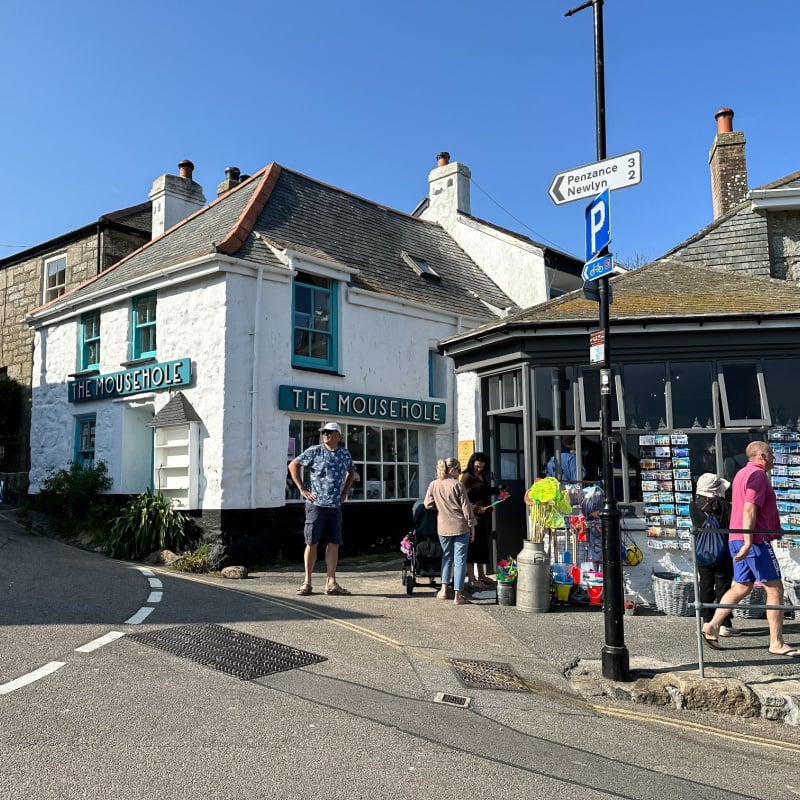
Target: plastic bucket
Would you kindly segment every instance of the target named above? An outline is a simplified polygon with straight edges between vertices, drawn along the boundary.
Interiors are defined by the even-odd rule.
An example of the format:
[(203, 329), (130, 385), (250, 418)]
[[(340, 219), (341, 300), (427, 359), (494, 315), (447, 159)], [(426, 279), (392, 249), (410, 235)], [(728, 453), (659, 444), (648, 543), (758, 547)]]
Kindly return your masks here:
[(568, 602), (572, 585), (571, 583), (554, 582), (555, 596), (556, 601), (561, 602)]
[(593, 605), (598, 605), (602, 604), (602, 596), (603, 588), (602, 584), (588, 584), (587, 588), (589, 599), (589, 603)]

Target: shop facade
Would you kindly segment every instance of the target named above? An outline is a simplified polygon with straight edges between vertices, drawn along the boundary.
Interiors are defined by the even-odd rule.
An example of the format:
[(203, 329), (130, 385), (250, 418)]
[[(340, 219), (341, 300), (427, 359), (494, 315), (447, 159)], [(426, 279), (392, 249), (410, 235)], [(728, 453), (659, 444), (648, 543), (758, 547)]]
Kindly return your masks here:
[(148, 487), (166, 494), (227, 548), (228, 560), (248, 564), (297, 559), (302, 551), (303, 504), (287, 475), (287, 462), (319, 439), (318, 428), (326, 421), (341, 423), (358, 475), (344, 513), (348, 542), (362, 550), (399, 540), (411, 524), (410, 509), (435, 473), (435, 459), (455, 452), (455, 381), (451, 363), (437, 350), (439, 341), (521, 307), (437, 223), (391, 210), (272, 164), (82, 287), (28, 314), (35, 332), (31, 491), (36, 492), (49, 472), (73, 461), (88, 465), (105, 461), (117, 495), (137, 494)]
[[(642, 517), (643, 477), (650, 480), (653, 465), (642, 461), (642, 436), (686, 434), (692, 486), (704, 471), (731, 477), (742, 464), (745, 447), (754, 439), (766, 440), (770, 430), (779, 426), (798, 431), (800, 410), (796, 398), (796, 377), (800, 362), (800, 286), (792, 282), (748, 277), (677, 263), (656, 263), (612, 279), (611, 336), (614, 483), (617, 502), (631, 505)], [(574, 293), (444, 341), (443, 350), (455, 363), (459, 393), (467, 402), (477, 386), (480, 414), (459, 414), (459, 438), (476, 438), (492, 456), (497, 481), (519, 481), (524, 487), (546, 474), (547, 464), (565, 441), (574, 443), (578, 474), (587, 482), (603, 481), (599, 420), (600, 388), (596, 355), (597, 305)], [(725, 295), (727, 309), (720, 306), (720, 293)]]

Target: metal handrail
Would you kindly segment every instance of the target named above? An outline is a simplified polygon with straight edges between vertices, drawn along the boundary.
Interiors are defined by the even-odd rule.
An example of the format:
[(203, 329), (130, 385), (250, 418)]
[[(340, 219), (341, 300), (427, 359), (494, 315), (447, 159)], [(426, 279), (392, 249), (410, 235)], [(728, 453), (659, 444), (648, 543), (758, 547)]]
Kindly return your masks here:
[[(695, 526), (690, 530), (693, 570), (693, 578), (695, 599), (691, 605), (694, 607), (697, 627), (698, 668), (700, 679), (705, 677), (704, 668), (702, 627), (703, 623), (701, 614), (703, 609), (710, 608), (727, 608), (734, 609), (740, 607), (740, 604), (720, 603), (704, 603), (699, 600), (699, 576), (696, 555), (696, 537), (699, 532), (710, 533), (727, 537), (732, 533), (738, 534), (783, 535), (788, 531), (782, 531), (755, 529), (705, 528), (699, 528)], [(748, 608), (762, 610), (798, 611), (800, 606), (791, 605), (757, 604), (750, 604)]]

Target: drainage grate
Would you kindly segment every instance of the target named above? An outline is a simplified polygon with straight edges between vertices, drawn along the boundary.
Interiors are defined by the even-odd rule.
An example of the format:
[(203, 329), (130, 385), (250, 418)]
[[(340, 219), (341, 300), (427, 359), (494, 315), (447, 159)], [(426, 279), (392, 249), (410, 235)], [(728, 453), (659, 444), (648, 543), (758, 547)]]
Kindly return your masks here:
[(444, 704), (446, 704), (463, 708), (469, 708), (471, 700), (469, 697), (455, 695), (439, 692), (434, 697), (434, 702)]
[(327, 660), (321, 656), (215, 624), (188, 625), (129, 635), (126, 638), (217, 670), (245, 681)]
[(518, 676), (508, 664), (482, 661), (451, 659), (446, 660), (453, 667), (462, 685), (468, 688), (492, 689), (529, 692), (530, 689), (520, 676)]

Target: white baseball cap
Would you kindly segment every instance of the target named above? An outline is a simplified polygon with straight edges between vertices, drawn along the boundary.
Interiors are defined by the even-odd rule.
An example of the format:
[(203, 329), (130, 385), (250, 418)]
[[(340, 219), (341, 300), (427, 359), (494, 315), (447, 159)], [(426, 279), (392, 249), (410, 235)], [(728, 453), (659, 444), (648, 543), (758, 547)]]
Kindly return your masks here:
[(336, 423), (329, 422), (319, 429), (320, 432), (327, 431), (336, 431), (341, 435), (342, 431), (340, 425)]

